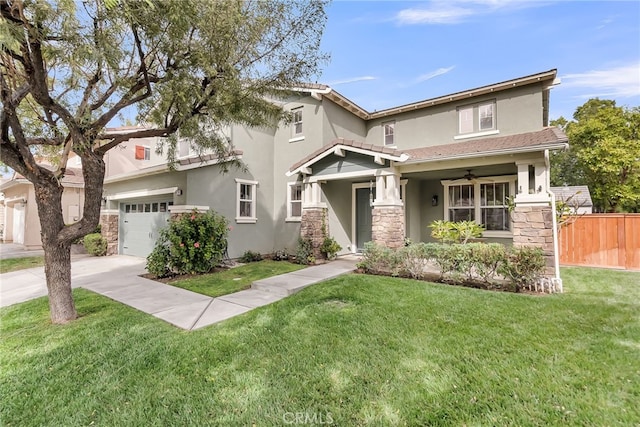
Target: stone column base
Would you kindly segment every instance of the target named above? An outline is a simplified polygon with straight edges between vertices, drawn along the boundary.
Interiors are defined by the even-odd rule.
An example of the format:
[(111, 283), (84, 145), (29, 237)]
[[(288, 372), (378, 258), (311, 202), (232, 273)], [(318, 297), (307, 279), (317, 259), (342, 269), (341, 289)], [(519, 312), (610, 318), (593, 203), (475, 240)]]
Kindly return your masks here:
[(405, 238), (405, 218), (403, 206), (375, 206), (372, 210), (372, 239), (374, 243), (385, 246), (389, 248), (398, 248), (404, 246)]
[(106, 255), (117, 255), (118, 251), (119, 215), (119, 210), (101, 210), (100, 216), (101, 234), (107, 241), (107, 251)]
[(315, 208), (303, 208), (302, 212), (300, 234), (303, 239), (308, 239), (312, 242), (313, 254), (316, 259), (320, 259), (323, 257), (320, 251), (320, 247), (322, 246), (325, 236), (329, 235), (327, 212), (327, 208), (313, 207)]
[(550, 205), (542, 205), (540, 206), (516, 206), (512, 214), (513, 226), (513, 242), (514, 246), (519, 247), (528, 246), (541, 248), (544, 252), (546, 266), (544, 276), (550, 278), (555, 276), (553, 233), (553, 213)]

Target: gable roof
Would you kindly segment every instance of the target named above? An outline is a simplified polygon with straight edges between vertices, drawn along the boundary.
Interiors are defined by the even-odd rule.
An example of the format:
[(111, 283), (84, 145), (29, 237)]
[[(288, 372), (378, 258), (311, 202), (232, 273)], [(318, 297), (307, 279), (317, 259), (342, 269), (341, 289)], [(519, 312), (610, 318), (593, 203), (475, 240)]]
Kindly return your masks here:
[(286, 174), (291, 176), (300, 172), (305, 168), (325, 157), (333, 153), (344, 151), (350, 151), (375, 157), (402, 162), (408, 159), (408, 155), (399, 150), (381, 146), (378, 146), (344, 138), (339, 138), (322, 147), (294, 164)]
[(567, 136), (558, 127), (546, 127), (540, 131), (497, 137), (491, 137), (447, 144), (406, 150), (403, 152), (409, 155), (408, 163), (416, 163), (449, 159), (474, 157), (481, 156), (520, 152), (528, 152), (541, 151), (547, 149), (557, 149), (564, 148), (568, 142)]
[(577, 205), (581, 207), (592, 207), (593, 204), (588, 186), (562, 186), (560, 187), (550, 187), (550, 191), (555, 194), (558, 200), (566, 201), (571, 198), (571, 204)]
[(290, 176), (299, 173), (319, 160), (339, 150), (347, 150), (395, 161), (404, 164), (421, 163), (453, 159), (541, 151), (549, 149), (564, 149), (568, 142), (567, 136), (558, 127), (548, 127), (539, 131), (499, 137), (486, 138), (440, 145), (405, 150), (401, 150), (339, 138), (326, 145), (292, 165), (285, 175)]
[(302, 92), (308, 92), (315, 98), (325, 97), (353, 114), (364, 120), (371, 120), (409, 111), (419, 110), (420, 109), (451, 102), (457, 102), (468, 97), (498, 92), (516, 87), (537, 83), (547, 82), (545, 89), (559, 82), (556, 78), (557, 72), (557, 68), (546, 71), (487, 85), (437, 97), (402, 105), (385, 109), (379, 111), (369, 112), (330, 87), (322, 84), (302, 84), (292, 90)]

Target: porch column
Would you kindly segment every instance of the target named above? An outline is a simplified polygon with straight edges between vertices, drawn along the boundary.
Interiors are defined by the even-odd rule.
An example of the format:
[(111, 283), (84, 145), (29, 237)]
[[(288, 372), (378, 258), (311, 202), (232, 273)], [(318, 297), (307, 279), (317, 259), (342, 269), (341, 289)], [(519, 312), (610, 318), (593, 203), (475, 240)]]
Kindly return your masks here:
[(550, 278), (555, 276), (555, 257), (553, 237), (553, 214), (552, 209), (549, 203), (517, 203), (512, 214), (513, 244), (517, 247), (529, 246), (543, 249), (546, 264), (544, 276)]
[(373, 204), (372, 215), (372, 240), (377, 244), (392, 248), (398, 248), (404, 246), (405, 234), (405, 224), (404, 205), (400, 198), (400, 175), (398, 173), (377, 177), (376, 192), (376, 199)]
[(302, 209), (300, 235), (303, 239), (308, 239), (312, 242), (313, 254), (316, 259), (321, 259), (322, 257), (320, 250), (325, 237), (329, 235), (328, 212), (326, 205), (322, 200), (322, 194), (320, 182), (308, 182), (303, 185), (302, 204)]
[(118, 249), (119, 217), (119, 209), (102, 209), (100, 213), (100, 218), (99, 222), (101, 226), (101, 236), (107, 240), (107, 250), (106, 255), (118, 255)]

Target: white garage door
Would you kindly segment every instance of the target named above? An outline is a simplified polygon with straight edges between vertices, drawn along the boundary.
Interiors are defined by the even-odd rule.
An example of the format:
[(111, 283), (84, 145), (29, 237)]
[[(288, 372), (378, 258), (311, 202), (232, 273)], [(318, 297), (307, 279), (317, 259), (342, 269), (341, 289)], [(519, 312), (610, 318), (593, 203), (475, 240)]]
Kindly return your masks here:
[(121, 254), (145, 257), (150, 254), (154, 247), (161, 229), (167, 227), (170, 216), (168, 208), (173, 203), (165, 200), (144, 201), (121, 203), (120, 210), (120, 231), (119, 235)]
[(13, 243), (24, 244), (25, 218), (25, 208), (24, 204), (20, 203), (14, 203), (13, 222), (13, 230), (12, 228), (13, 236)]

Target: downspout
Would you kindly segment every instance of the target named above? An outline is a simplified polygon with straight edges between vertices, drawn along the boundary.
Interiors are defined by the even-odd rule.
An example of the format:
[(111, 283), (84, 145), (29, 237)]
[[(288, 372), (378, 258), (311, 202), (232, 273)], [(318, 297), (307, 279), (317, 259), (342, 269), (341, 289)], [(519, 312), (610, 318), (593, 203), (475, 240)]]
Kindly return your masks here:
[(560, 275), (559, 252), (559, 246), (557, 222), (556, 209), (556, 198), (554, 193), (550, 189), (550, 171), (549, 150), (545, 150), (545, 165), (548, 172), (546, 177), (547, 191), (551, 198), (553, 237), (554, 255), (554, 262), (555, 276), (552, 280), (554, 286), (561, 294), (563, 291), (563, 284)]

